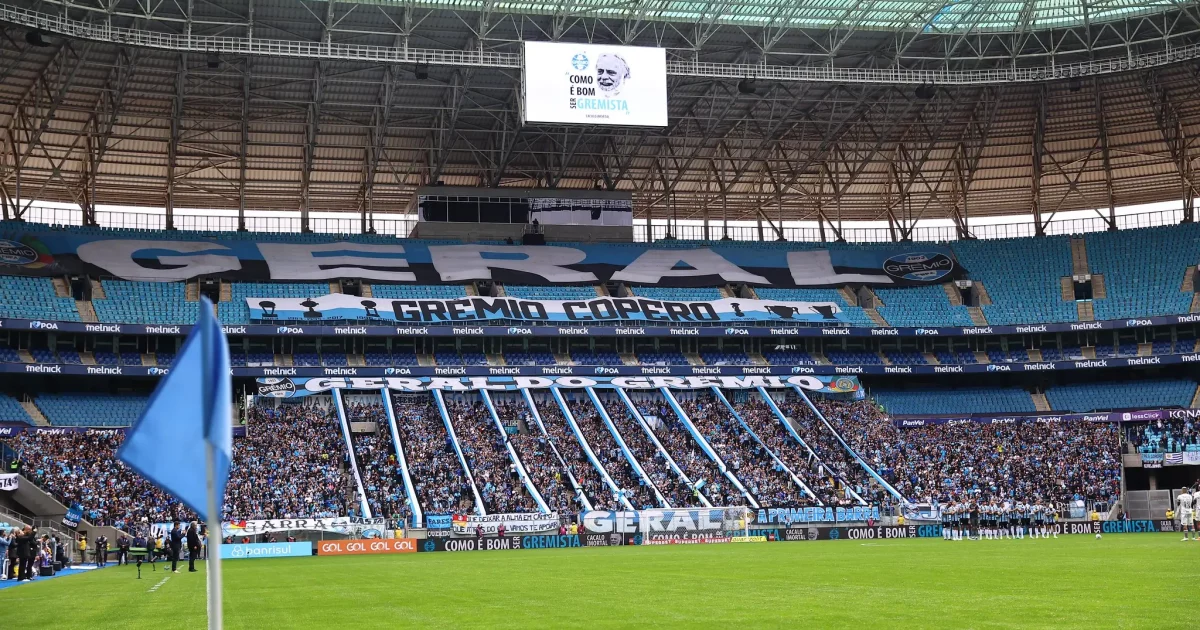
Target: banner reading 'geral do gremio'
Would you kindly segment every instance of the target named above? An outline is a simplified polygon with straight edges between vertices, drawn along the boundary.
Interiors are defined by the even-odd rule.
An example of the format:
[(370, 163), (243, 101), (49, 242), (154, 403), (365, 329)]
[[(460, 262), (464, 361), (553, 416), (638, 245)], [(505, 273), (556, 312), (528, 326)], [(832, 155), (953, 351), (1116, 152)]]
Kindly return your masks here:
[(512, 284), (599, 284), (610, 280), (635, 285), (694, 287), (736, 283), (787, 288), (857, 284), (880, 285), (915, 285), (948, 281), (963, 273), (948, 246), (889, 244), (814, 249), (799, 243), (756, 243), (749, 247), (732, 244), (682, 248), (637, 244), (543, 245), (441, 244), (368, 235), (351, 241), (299, 242), (260, 242), (203, 238), (185, 233), (102, 234), (0, 223), (0, 275), (60, 276), (68, 273), (147, 281), (178, 281), (200, 277), (219, 277), (231, 280), (314, 281), (355, 277), (374, 282), (425, 284), (459, 284), (475, 280), (492, 280)]

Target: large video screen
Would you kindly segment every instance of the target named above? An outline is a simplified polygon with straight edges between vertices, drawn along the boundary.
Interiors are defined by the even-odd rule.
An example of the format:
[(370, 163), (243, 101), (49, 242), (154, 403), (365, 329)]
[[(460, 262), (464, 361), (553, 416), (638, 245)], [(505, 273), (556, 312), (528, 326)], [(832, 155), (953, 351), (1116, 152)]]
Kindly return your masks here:
[(523, 120), (528, 123), (555, 123), (640, 126), (667, 126), (666, 58), (664, 49), (654, 48), (526, 41), (524, 45), (524, 97)]

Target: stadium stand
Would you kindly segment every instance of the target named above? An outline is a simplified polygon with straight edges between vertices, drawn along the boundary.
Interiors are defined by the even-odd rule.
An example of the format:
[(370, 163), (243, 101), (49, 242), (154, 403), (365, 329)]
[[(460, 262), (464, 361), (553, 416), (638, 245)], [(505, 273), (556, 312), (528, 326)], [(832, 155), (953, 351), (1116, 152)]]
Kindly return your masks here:
[(933, 416), (984, 413), (1031, 413), (1037, 411), (1029, 393), (1022, 389), (1001, 387), (989, 388), (980, 388), (954, 389), (913, 389), (909, 390), (877, 389), (872, 390), (872, 395), (885, 410), (894, 415), (929, 415)]
[(581, 487), (595, 510), (618, 510), (623, 508), (612, 492), (606, 485), (597, 470), (587, 457), (555, 401), (550, 396), (543, 396), (541, 400), (535, 401), (539, 415), (550, 439), (570, 473)]
[(694, 300), (718, 300), (722, 298), (720, 290), (716, 288), (706, 288), (702, 287), (692, 288), (681, 288), (646, 286), (634, 286), (630, 288), (636, 296), (649, 298), (657, 300), (685, 301)]
[(247, 408), (247, 437), (234, 439), (234, 452), (224, 507), (226, 519), (264, 519), (343, 516), (348, 514), (350, 506), (345, 502), (352, 484), (350, 476), (341, 466), (347, 451), (332, 404), (299, 404), (267, 406), (271, 399), (260, 399), (260, 403)]
[(53, 426), (108, 427), (119, 427), (130, 426), (141, 414), (148, 401), (148, 397), (131, 395), (85, 394), (62, 394), (44, 393), (36, 396), (35, 404)]
[(762, 507), (801, 507), (816, 504), (816, 500), (806, 494), (791, 478), (788, 474), (777, 466), (764, 449), (715, 396), (706, 392), (680, 398), (679, 403), (697, 428), (742, 484)]
[(1098, 511), (1106, 511), (1119, 495), (1121, 470), (1119, 451), (1119, 431), (1115, 423), (1020, 423), (997, 426), (971, 422), (898, 429), (867, 401), (834, 404), (855, 409), (855, 413), (825, 413), (826, 418), (861, 456), (905, 497), (915, 501), (976, 500), (980, 502), (1013, 502), (1052, 501), (1060, 504), (1075, 499), (1091, 502)]
[(509, 285), (504, 285), (505, 296), (523, 299), (540, 300), (563, 300), (594, 299), (598, 297), (595, 287), (587, 286), (552, 285), (544, 286)]
[(0, 422), (19, 422), (32, 425), (33, 421), (27, 412), (16, 399), (4, 393), (0, 393)]
[(400, 527), (407, 523), (411, 513), (407, 501), (400, 469), (390, 437), (387, 433), (387, 419), (382, 403), (368, 402), (353, 402), (348, 399), (345, 403), (345, 413), (351, 422), (375, 422), (378, 430), (374, 433), (352, 433), (356, 463), (373, 517), (386, 517), (393, 526)]
[(577, 365), (598, 366), (618, 366), (624, 364), (617, 352), (600, 351), (575, 350), (571, 352), (571, 358)]
[(0, 276), (0, 318), (7, 318), (78, 322), (80, 318), (75, 302), (71, 297), (57, 297), (53, 282), (50, 278), (11, 276)]
[(1091, 233), (1085, 235), (1090, 273), (1103, 275), (1106, 297), (1095, 299), (1093, 303), (1096, 319), (1122, 319), (1182, 313), (1188, 313), (1193, 294), (1181, 290), (1185, 270), (1200, 261), (1200, 227), (1192, 222), (1174, 226)]
[(737, 506), (747, 504), (746, 499), (722, 473), (715, 463), (704, 452), (683, 423), (660, 395), (634, 401), (639, 411), (653, 426), (656, 437), (689, 479), (707, 481), (701, 490), (713, 506)]
[(235, 282), (230, 285), (230, 301), (218, 303), (218, 318), (224, 324), (229, 325), (246, 324), (250, 323), (250, 311), (246, 300), (251, 297), (300, 299), (323, 296), (330, 293), (328, 283), (276, 283), (254, 282)]
[(1053, 409), (1061, 411), (1086, 412), (1101, 410), (1126, 409), (1147, 409), (1163, 407), (1188, 407), (1197, 390), (1197, 382), (1189, 380), (1170, 380), (1164, 379), (1126, 382), (1085, 383), (1053, 386), (1047, 389), (1045, 394)]
[(612, 478), (631, 505), (637, 509), (650, 509), (662, 507), (629, 462), (605, 424), (591, 401), (587, 399), (568, 401), (569, 407), (583, 436), (607, 473)]
[(473, 492), (454, 451), (440, 415), (430, 398), (408, 398), (393, 394), (393, 408), (402, 446), (420, 504), (425, 514), (441, 514), (468, 513), (473, 510), (474, 502)]
[[(580, 512), (582, 506), (575, 500), (575, 492), (565, 471), (565, 467), (545, 436), (537, 428), (524, 400), (509, 400), (494, 398), (493, 403), (502, 422), (507, 426), (513, 426), (519, 430), (507, 438), (517, 452), (523, 466), (548, 507), (561, 515), (571, 516)], [(523, 424), (525, 431), (520, 430)]]
[(839, 291), (832, 289), (799, 289), (757, 288), (756, 293), (760, 299), (767, 300), (818, 302), (832, 302), (838, 305), (841, 310), (843, 318), (851, 325), (868, 327), (876, 325), (861, 307), (849, 305)]
[(701, 495), (683, 482), (667, 462), (665, 457), (623, 402), (612, 397), (600, 398), (617, 431), (654, 486), (663, 496), (670, 507), (702, 507)]
[(167, 324), (191, 324), (197, 321), (199, 302), (186, 302), (185, 284), (180, 282), (149, 282), (114, 280), (101, 280), (106, 298), (92, 300), (92, 305), (99, 321), (114, 323)]
[(955, 241), (951, 246), (971, 279), (982, 281), (993, 304), (982, 306), (982, 310), (989, 324), (1006, 325), (1033, 322), (1064, 322), (1078, 320), (1075, 303), (1062, 301), (1060, 278), (1072, 275), (1071, 255), (1069, 237), (1047, 236), (1036, 238)]
[(878, 312), (891, 326), (908, 327), (949, 326), (969, 326), (973, 325), (966, 306), (950, 304), (947, 294), (940, 286), (921, 286), (917, 287), (890, 289), (876, 289), (875, 294), (880, 298), (884, 305), (877, 308)]
[(520, 480), (504, 446), (505, 436), (500, 433), (483, 402), (475, 395), (475, 400), (447, 402), (447, 410), (460, 446), (467, 461), (486, 510), (490, 513), (509, 513), (536, 512), (538, 508), (536, 503)]
[(372, 284), (372, 297), (383, 299), (452, 299), (466, 297), (466, 289), (460, 285), (418, 285), (396, 284)]

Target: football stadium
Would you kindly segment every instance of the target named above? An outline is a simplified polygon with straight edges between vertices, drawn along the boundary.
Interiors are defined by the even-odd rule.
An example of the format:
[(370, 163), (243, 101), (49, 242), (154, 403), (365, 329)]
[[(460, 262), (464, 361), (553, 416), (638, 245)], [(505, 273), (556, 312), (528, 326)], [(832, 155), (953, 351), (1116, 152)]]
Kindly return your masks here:
[(1194, 209), (1200, 178), (1200, 3), (1190, 0), (705, 1), (279, 0), (0, 0), (0, 629), (63, 628), (709, 627), (1194, 627), (1200, 565), (1200, 229)]

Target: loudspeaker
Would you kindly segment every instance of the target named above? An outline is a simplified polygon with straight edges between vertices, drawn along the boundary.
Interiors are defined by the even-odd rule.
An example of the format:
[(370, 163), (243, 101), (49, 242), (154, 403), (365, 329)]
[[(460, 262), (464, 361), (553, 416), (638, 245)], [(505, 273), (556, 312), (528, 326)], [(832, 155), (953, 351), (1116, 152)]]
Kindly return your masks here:
[(42, 577), (50, 577), (54, 575), (54, 567), (49, 567), (44, 566), (39, 568), (39, 575)]

